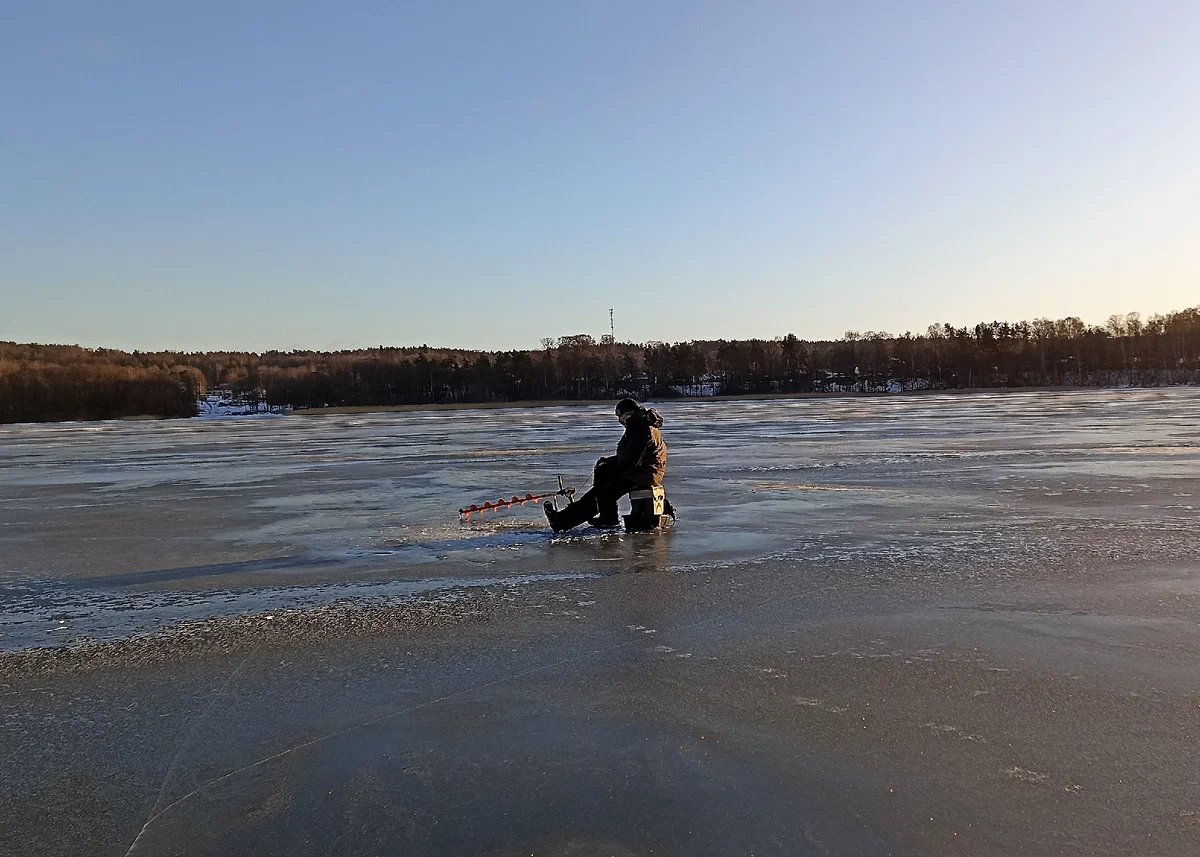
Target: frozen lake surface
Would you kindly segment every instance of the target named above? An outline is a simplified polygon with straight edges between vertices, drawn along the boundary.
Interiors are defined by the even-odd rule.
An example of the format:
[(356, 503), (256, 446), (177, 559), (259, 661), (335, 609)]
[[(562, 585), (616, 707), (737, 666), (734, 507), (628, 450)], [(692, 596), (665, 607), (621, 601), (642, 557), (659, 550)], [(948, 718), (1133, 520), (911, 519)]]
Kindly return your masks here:
[[(681, 402), (663, 406), (671, 455), (668, 489), (682, 517), (667, 534), (551, 536), (535, 507), (461, 524), (458, 507), (583, 480), (620, 434), (608, 407), (0, 427), (0, 646), (0, 853), (59, 855), (608, 854), (756, 854), (1194, 857), (1200, 816), (1200, 628), (1199, 389), (746, 402)], [(117, 643), (56, 649), (82, 636)]]
[(1060, 568), (1119, 558), (1168, 565), (1200, 556), (1200, 390), (1172, 389), (722, 402), (660, 404), (670, 454), (667, 488), (681, 515), (677, 528), (662, 535), (603, 534), (583, 528), (570, 537), (552, 537), (536, 505), (461, 523), (458, 507), (555, 488), (558, 475), (581, 488), (597, 455), (610, 454), (621, 434), (608, 406), (319, 416), (237, 421), (180, 421), (0, 426), (0, 649), (55, 646), (83, 637), (113, 639), (189, 620), (323, 604), (346, 598), (383, 601), (467, 586), (521, 584), (652, 570), (707, 574), (751, 563), (787, 560), (794, 573), (836, 565), (886, 582), (994, 581), (1044, 563)]

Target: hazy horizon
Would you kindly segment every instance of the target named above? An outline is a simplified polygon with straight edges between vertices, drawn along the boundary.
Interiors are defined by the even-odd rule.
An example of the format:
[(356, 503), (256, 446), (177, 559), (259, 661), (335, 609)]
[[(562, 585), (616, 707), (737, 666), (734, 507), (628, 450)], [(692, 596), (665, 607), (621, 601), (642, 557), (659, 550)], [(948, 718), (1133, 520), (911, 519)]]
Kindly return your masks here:
[(1075, 316), (1099, 325), (1112, 313), (1162, 313), (1194, 306), (1200, 293), (1200, 59), (1200, 4), (1180, 1), (893, 5), (883, 2), (791, 4), (536, 2), (502, 7), (476, 0), (439, 4), (213, 3), (187, 9), (143, 1), (110, 6), (78, 2), (11, 6), (0, 20), (0, 154), (6, 191), (0, 198), (0, 340), (153, 350), (334, 350), (394, 344), (487, 350), (537, 348), (541, 337), (607, 333), (609, 307), (615, 307), (617, 340), (836, 339), (848, 329), (923, 332), (928, 324)]
[[(5, 339), (0, 336), (0, 341), (8, 341), (20, 344), (54, 346), (77, 346), (93, 349), (109, 349), (126, 351), (195, 353), (206, 352), (259, 353), (271, 351), (318, 351), (365, 350), (379, 348), (419, 348), (425, 346), (435, 350), (496, 352), (504, 351), (539, 350), (542, 346), (540, 340), (525, 346), (506, 346), (497, 348), (429, 341), (415, 342), (380, 342), (355, 345), (337, 345), (329, 348), (297, 346), (287, 348), (205, 347), (193, 348), (129, 346), (86, 342), (59, 342)], [(915, 336), (925, 334), (929, 326), (948, 323), (957, 328), (972, 328), (977, 324), (995, 322), (1015, 324), (1023, 321), (1030, 322), (1043, 316), (1031, 316), (1021, 318), (977, 320), (959, 323), (946, 319), (931, 322), (916, 329), (886, 330), (861, 326), (849, 328), (836, 334), (825, 336), (798, 336), (802, 341), (829, 342), (841, 340), (849, 330), (859, 333), (880, 332), (892, 336), (903, 336), (907, 331)], [(711, 342), (723, 339), (743, 341), (754, 339), (773, 341), (796, 332), (789, 330), (760, 336), (738, 337), (723, 336), (707, 337), (685, 336), (679, 339), (666, 340), (654, 336), (641, 340), (624, 339), (617, 333), (616, 344), (639, 346), (652, 342)], [(1107, 319), (1113, 315), (1129, 315), (1123, 312), (1106, 314), (1103, 318), (1089, 319), (1070, 313), (1053, 319), (1077, 317), (1086, 325), (1104, 327)], [(598, 343), (607, 330), (577, 330), (553, 334), (554, 339), (581, 334), (591, 335)], [(1192, 306), (1181, 306), (1163, 310), (1162, 315), (1193, 308)], [(1129, 310), (1139, 314), (1144, 323), (1155, 313)]]

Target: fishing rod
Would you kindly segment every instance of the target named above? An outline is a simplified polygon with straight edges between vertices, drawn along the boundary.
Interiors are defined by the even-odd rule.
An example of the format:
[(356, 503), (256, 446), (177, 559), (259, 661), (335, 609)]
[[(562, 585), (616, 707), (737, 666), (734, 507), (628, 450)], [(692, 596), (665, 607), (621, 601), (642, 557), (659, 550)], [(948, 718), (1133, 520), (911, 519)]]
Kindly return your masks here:
[(557, 508), (557, 497), (566, 497), (568, 504), (572, 502), (575, 494), (575, 489), (565, 485), (562, 477), (558, 476), (559, 487), (557, 491), (539, 494), (528, 493), (523, 497), (515, 495), (509, 499), (501, 498), (494, 502), (486, 502), (481, 505), (473, 504), (465, 508), (459, 509), (459, 514), (469, 521), (472, 514), (478, 512), (482, 518), (485, 512), (504, 509), (517, 505), (523, 506), (528, 503), (541, 501), (552, 497)]

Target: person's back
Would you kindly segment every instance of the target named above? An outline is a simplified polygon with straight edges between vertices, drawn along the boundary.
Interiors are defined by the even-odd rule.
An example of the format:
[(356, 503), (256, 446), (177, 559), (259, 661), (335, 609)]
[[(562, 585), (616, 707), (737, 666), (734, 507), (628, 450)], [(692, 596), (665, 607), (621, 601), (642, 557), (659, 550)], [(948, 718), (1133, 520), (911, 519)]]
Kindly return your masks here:
[(657, 411), (638, 406), (625, 420), (625, 432), (617, 448), (617, 466), (622, 475), (630, 481), (642, 487), (654, 487), (661, 486), (666, 473), (667, 447), (660, 431), (664, 420)]

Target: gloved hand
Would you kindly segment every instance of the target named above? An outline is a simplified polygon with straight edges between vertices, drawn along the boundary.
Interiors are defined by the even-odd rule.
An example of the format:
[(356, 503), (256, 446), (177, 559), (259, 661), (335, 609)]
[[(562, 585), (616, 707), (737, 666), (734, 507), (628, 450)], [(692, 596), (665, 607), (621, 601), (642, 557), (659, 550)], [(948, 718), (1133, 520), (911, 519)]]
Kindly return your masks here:
[(602, 484), (608, 481), (611, 477), (611, 471), (615, 461), (610, 457), (602, 457), (597, 460), (593, 474), (593, 479), (596, 484)]

